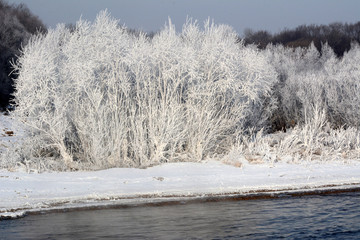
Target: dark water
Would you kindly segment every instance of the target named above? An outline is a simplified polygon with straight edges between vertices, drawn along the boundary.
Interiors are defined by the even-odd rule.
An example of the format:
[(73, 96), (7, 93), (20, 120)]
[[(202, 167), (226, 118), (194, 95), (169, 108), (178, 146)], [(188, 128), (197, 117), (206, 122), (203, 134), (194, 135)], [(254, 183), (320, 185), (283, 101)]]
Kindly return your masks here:
[(192, 203), (179, 205), (148, 207), (140, 207), (57, 213), (38, 215), (32, 215), (21, 219), (0, 221), (0, 239), (270, 239), (274, 238), (297, 239), (311, 238), (330, 239), (360, 239), (360, 192), (352, 193), (269, 199), (241, 201), (230, 201), (203, 203)]

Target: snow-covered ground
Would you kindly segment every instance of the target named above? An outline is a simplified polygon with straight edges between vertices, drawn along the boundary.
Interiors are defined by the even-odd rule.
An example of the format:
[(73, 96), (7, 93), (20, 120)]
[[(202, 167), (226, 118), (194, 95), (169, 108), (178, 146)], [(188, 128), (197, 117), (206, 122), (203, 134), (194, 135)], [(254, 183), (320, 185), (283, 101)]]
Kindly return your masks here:
[(22, 140), (20, 139), (23, 138), (25, 133), (24, 132), (19, 123), (15, 121), (8, 115), (4, 115), (4, 114), (0, 112), (0, 154), (8, 148), (12, 146), (18, 142)]
[[(4, 169), (0, 169), (0, 218), (17, 217), (32, 212), (71, 208), (98, 207), (111, 205), (136, 204), (154, 202), (188, 200), (209, 197), (222, 197), (235, 195), (246, 196), (250, 195), (273, 194), (331, 189), (360, 188), (360, 161), (342, 161), (320, 162), (306, 161), (295, 164), (278, 162), (272, 163), (251, 164), (246, 161), (241, 161), (242, 164), (227, 165), (218, 161), (210, 161), (198, 163), (170, 163), (145, 169), (123, 168), (117, 168), (99, 171), (85, 172), (61, 172), (29, 173), (24, 170), (11, 171)], [(0, 153), (20, 141), (24, 134), (19, 126), (8, 116), (0, 115)]]
[(113, 204), (134, 204), (155, 201), (169, 201), (182, 199), (186, 200), (202, 197), (234, 195), (277, 193), (300, 191), (310, 191), (319, 189), (352, 188), (360, 187), (360, 163), (294, 164), (286, 164), (280, 163), (272, 166), (263, 164), (259, 165), (246, 165), (240, 168), (213, 161), (200, 163), (170, 163), (146, 169), (130, 169), (120, 168), (91, 172), (79, 172), (39, 173), (10, 172), (6, 170), (0, 170), (0, 216), (20, 216), (27, 212), (66, 208), (98, 206)]

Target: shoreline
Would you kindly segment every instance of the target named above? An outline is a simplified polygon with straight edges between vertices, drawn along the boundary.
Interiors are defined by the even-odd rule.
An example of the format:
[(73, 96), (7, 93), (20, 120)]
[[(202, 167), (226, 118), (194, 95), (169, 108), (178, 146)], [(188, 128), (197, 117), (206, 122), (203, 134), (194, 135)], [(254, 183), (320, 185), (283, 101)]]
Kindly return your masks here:
[(115, 208), (142, 207), (224, 201), (234, 201), (264, 199), (275, 199), (285, 197), (298, 197), (311, 195), (336, 194), (360, 191), (360, 163), (356, 161), (352, 164), (326, 163), (305, 165), (301, 164), (290, 164), (278, 163), (273, 166), (265, 165), (247, 165), (243, 169), (213, 161), (204, 163), (170, 163), (146, 169), (113, 169), (91, 172), (72, 172), (32, 174), (0, 170), (0, 186), (7, 186), (0, 189), (0, 220), (14, 219), (37, 214), (60, 212), (93, 210)]
[(349, 193), (360, 192), (360, 183), (353, 183), (353, 184), (322, 186), (316, 188), (272, 190), (263, 190), (251, 191), (244, 193), (207, 194), (188, 196), (150, 196), (148, 195), (114, 199), (109, 200), (99, 199), (93, 202), (81, 202), (73, 203), (69, 206), (58, 203), (59, 206), (55, 203), (53, 207), (36, 209), (14, 209), (13, 211), (5, 213), (0, 213), (0, 221), (20, 219), (30, 215), (34, 215), (69, 212), (80, 211), (89, 211), (109, 209), (119, 209), (139, 207), (153, 207), (175, 205), (194, 204), (199, 203), (233, 201), (247, 201), (265, 199), (291, 198), (298, 197), (322, 195), (329, 195)]

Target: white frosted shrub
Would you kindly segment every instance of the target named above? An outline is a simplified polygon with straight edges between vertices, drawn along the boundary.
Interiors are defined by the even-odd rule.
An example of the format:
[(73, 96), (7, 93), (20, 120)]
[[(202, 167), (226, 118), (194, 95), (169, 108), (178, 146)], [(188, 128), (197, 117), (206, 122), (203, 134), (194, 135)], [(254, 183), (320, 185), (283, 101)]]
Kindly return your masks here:
[(151, 40), (141, 33), (138, 37), (131, 35), (105, 12), (101, 12), (94, 23), (79, 20), (74, 31), (70, 31), (61, 25), (54, 30), (50, 30), (47, 35), (34, 37), (22, 51), (22, 55), (14, 66), (19, 73), (16, 83), (16, 109), (14, 115), (29, 127), (33, 144), (23, 148), (24, 152), (17, 154), (18, 160), (29, 164), (43, 162), (42, 167), (49, 161), (49, 168), (53, 168), (55, 160), (62, 163), (67, 168), (97, 169), (117, 166), (132, 167), (144, 167), (164, 162), (179, 161), (198, 161), (211, 156), (226, 154), (239, 136), (253, 122), (264, 123), (269, 114), (254, 114), (253, 111), (265, 111), (262, 100), (269, 95), (270, 88), (276, 80), (276, 73), (262, 53), (254, 48), (244, 47), (242, 43), (238, 43), (236, 34), (230, 27), (206, 22), (202, 30), (195, 21), (188, 20), (179, 34), (171, 22)]
[(359, 63), (360, 57), (360, 48), (358, 44), (353, 44), (351, 50), (345, 54), (340, 60), (326, 61), (324, 68), (325, 76), (323, 77), (326, 89), (325, 93), (326, 99), (326, 104), (329, 110), (330, 122), (339, 127), (343, 126), (360, 128), (360, 67)]
[[(333, 129), (327, 120), (327, 113), (318, 106), (313, 106), (311, 117), (306, 116), (305, 122), (297, 125), (293, 128), (288, 130), (286, 133), (280, 132), (264, 135), (261, 131), (256, 134), (249, 136), (243, 136), (242, 142), (235, 148), (231, 151), (236, 153), (239, 159), (244, 155), (244, 159), (251, 163), (266, 163), (273, 164), (276, 162), (283, 162), (298, 163), (310, 161), (326, 162), (337, 161), (345, 162), (359, 159), (360, 155), (360, 133), (358, 129), (353, 127)], [(223, 161), (227, 161), (228, 156), (225, 156)], [(236, 160), (232, 160), (232, 163), (236, 163)]]
[(305, 123), (306, 119), (313, 115), (313, 106), (317, 106), (325, 110), (327, 115), (327, 119), (333, 127), (339, 128), (343, 126), (350, 127), (359, 127), (360, 113), (359, 109), (360, 103), (359, 93), (360, 87), (360, 68), (358, 62), (360, 58), (360, 51), (358, 45), (353, 45), (350, 51), (344, 55), (342, 59), (337, 59), (331, 48), (326, 43), (322, 48), (322, 53), (320, 54), (312, 44), (309, 48), (299, 48), (293, 49), (280, 46), (269, 46), (264, 53), (280, 75), (278, 84), (274, 87), (273, 96), (278, 101), (277, 108), (274, 112), (274, 117), (284, 122), (279, 124), (286, 128)]
[(319, 59), (319, 53), (313, 44), (308, 48), (287, 48), (281, 45), (269, 45), (264, 52), (273, 66), (274, 66), (279, 75), (279, 81), (274, 87), (272, 93), (272, 98), (277, 100), (278, 103), (272, 121), (276, 128), (283, 128), (294, 127), (296, 124), (304, 122), (304, 105), (303, 101), (299, 96), (299, 91), (305, 90), (303, 88), (311, 87), (312, 83), (304, 82), (304, 74), (311, 73), (321, 68), (321, 65)]
[(345, 161), (359, 158), (360, 142), (360, 134), (359, 130), (360, 120), (360, 68), (358, 62), (360, 58), (360, 45), (354, 44), (349, 52), (345, 53), (341, 59), (336, 58), (331, 48), (327, 45), (323, 45), (321, 56), (313, 45), (308, 49), (288, 49), (281, 46), (271, 46), (264, 52), (279, 74), (279, 81), (273, 88), (272, 96), (278, 101), (277, 108), (273, 112), (274, 116), (284, 121), (283, 126), (287, 132), (277, 132), (265, 135), (261, 131), (249, 136), (242, 136), (242, 140), (237, 147), (231, 150), (250, 162), (268, 162), (285, 161), (296, 162), (310, 160), (329, 161), (338, 160)]

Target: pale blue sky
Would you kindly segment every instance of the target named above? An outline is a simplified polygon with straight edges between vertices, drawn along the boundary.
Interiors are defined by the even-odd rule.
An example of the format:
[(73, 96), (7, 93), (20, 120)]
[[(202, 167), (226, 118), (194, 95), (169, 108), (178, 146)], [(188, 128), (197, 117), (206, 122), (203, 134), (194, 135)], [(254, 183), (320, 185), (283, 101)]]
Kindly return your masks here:
[(148, 31), (157, 31), (163, 27), (169, 16), (179, 31), (187, 16), (197, 19), (201, 22), (209, 17), (215, 20), (216, 23), (224, 23), (230, 25), (241, 35), (246, 28), (251, 28), (255, 30), (267, 30), (271, 32), (278, 32), (286, 28), (292, 28), (302, 24), (328, 24), (334, 22), (343, 22), (354, 23), (360, 21), (360, 0), (4, 0), (10, 3), (25, 3), (33, 13), (40, 17), (47, 26), (51, 27), (55, 27), (57, 23), (74, 23), (79, 19), (82, 14), (83, 19), (93, 20), (99, 11), (107, 8), (113, 17), (117, 18), (128, 27)]

